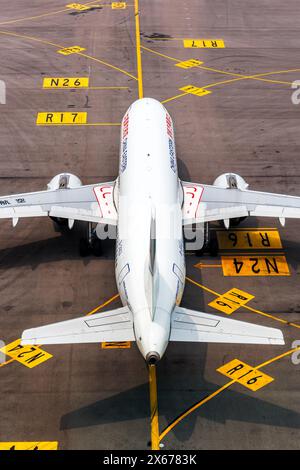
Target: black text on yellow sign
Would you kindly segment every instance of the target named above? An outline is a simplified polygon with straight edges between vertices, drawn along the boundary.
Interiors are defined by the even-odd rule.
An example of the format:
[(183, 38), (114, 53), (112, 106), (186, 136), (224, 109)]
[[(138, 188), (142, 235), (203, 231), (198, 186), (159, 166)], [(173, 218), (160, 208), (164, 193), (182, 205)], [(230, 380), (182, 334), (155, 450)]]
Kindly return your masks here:
[(185, 93), (189, 93), (198, 96), (203, 96), (211, 93), (211, 91), (191, 85), (187, 85), (187, 86), (182, 87), (178, 90), (185, 92)]
[(85, 124), (87, 121), (87, 112), (39, 112), (37, 116), (36, 123), (38, 125), (76, 125)]
[(58, 443), (57, 441), (33, 442), (15, 442), (11, 441), (13, 442), (0, 442), (0, 451), (3, 450), (57, 450), (58, 448)]
[(289, 276), (290, 274), (289, 268), (286, 259), (285, 255), (275, 255), (241, 255), (223, 256), (221, 257), (223, 273), (224, 276)]
[(250, 230), (245, 229), (241, 230), (229, 230), (217, 231), (217, 235), (218, 245), (220, 250), (225, 249), (239, 250), (244, 249), (250, 250), (267, 249), (265, 250), (274, 249), (281, 249), (282, 245), (280, 237), (278, 230)]
[(179, 62), (175, 64), (174, 65), (180, 68), (186, 69), (199, 66), (199, 65), (203, 64), (203, 62), (198, 60), (199, 59), (190, 59), (185, 61)]
[(127, 5), (126, 2), (112, 2), (111, 6), (113, 10), (114, 9), (126, 9)]
[(248, 293), (243, 291), (236, 288), (233, 288), (227, 292), (221, 296), (220, 296), (208, 304), (210, 306), (220, 311), (229, 315), (231, 314), (239, 308), (249, 302), (254, 296)]
[(201, 39), (185, 39), (183, 40), (183, 44), (185, 48), (225, 48), (225, 44), (223, 40), (221, 39), (205, 39), (199, 38)]
[(78, 10), (81, 11), (88, 10), (91, 8), (89, 7), (79, 3), (70, 3), (72, 4), (67, 4), (66, 7), (72, 9)]
[(57, 51), (59, 53), (63, 55), (70, 55), (75, 53), (79, 53), (85, 50), (86, 49), (79, 46), (72, 46), (70, 47), (64, 48)]
[(271, 376), (263, 373), (258, 369), (256, 369), (239, 360), (240, 359), (235, 359), (217, 369), (217, 371), (226, 376), (237, 381), (239, 383), (243, 385), (253, 391), (256, 391), (265, 386), (274, 380)]
[(89, 78), (87, 77), (45, 77), (43, 81), (43, 88), (87, 88), (89, 85)]
[(129, 341), (123, 341), (119, 342), (102, 342), (101, 345), (102, 349), (127, 349), (131, 348), (131, 342)]
[(36, 346), (29, 345), (25, 346), (21, 345), (21, 341), (22, 340), (18, 339), (13, 342), (7, 345), (0, 349), (0, 351), (10, 357), (19, 362), (28, 368), (32, 368), (44, 362), (54, 356)]

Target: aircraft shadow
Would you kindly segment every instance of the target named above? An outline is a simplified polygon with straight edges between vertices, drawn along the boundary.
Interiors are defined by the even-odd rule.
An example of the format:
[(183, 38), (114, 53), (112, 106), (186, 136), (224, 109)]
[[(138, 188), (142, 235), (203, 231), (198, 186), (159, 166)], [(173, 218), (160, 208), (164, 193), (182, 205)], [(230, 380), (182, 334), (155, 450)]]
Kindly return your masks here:
[[(67, 230), (56, 236), (43, 240), (27, 243), (10, 248), (0, 249), (0, 269), (26, 266), (30, 266), (34, 270), (40, 265), (44, 263), (76, 259), (80, 258), (79, 251), (79, 246), (80, 232)], [(103, 255), (97, 259), (105, 259), (113, 260), (115, 257), (115, 240), (105, 240), (103, 243)], [(81, 259), (87, 264), (96, 257), (91, 255)]]
[[(217, 384), (207, 381), (204, 376), (207, 359), (207, 345), (203, 343), (180, 343), (169, 343), (167, 352), (157, 367), (158, 399), (158, 406), (161, 426), (170, 423), (179, 415), (196, 403), (219, 388)], [(237, 391), (232, 389), (228, 389), (194, 412), (173, 430), (177, 439), (182, 442), (188, 440), (193, 433), (198, 417), (218, 423), (224, 423), (228, 420), (300, 429), (300, 413), (266, 401), (256, 396), (250, 396), (248, 390)], [(143, 418), (150, 419), (149, 390), (149, 384), (145, 383), (70, 412), (62, 416), (59, 429), (66, 430), (119, 422), (130, 421)], [(187, 283), (184, 297), (183, 306), (204, 310), (203, 299), (201, 295), (197, 298), (197, 307), (195, 307), (195, 289)], [(234, 385), (235, 388), (243, 386)]]

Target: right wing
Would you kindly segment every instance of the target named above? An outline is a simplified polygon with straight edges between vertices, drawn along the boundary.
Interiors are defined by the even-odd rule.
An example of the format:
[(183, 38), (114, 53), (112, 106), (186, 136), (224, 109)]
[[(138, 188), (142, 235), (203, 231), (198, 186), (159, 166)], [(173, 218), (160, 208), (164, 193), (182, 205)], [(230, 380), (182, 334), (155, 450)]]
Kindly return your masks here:
[(117, 309), (100, 313), (51, 324), (31, 329), (25, 330), (22, 335), (21, 345), (36, 344), (64, 344), (87, 343), (135, 341), (133, 325), (132, 315), (127, 307), (123, 307)]
[(182, 182), (184, 192), (183, 215), (183, 225), (188, 225), (194, 223), (199, 223), (250, 216), (277, 217), (283, 222), (285, 218), (300, 218), (300, 197), (257, 191), (251, 191), (246, 189), (230, 188), (224, 188), (212, 185)]
[(12, 218), (14, 226), (20, 217), (31, 217), (46, 216), (64, 218), (71, 220), (79, 220), (98, 223), (116, 225), (118, 218), (113, 198), (114, 182), (109, 182), (105, 183), (79, 186), (74, 188), (52, 189), (42, 191), (10, 195), (0, 197), (0, 218)]
[(221, 317), (180, 307), (175, 307), (171, 320), (171, 330), (170, 341), (202, 342), (225, 343), (260, 344), (273, 344), (280, 345), (284, 344), (282, 332), (278, 329), (266, 327), (241, 321)]

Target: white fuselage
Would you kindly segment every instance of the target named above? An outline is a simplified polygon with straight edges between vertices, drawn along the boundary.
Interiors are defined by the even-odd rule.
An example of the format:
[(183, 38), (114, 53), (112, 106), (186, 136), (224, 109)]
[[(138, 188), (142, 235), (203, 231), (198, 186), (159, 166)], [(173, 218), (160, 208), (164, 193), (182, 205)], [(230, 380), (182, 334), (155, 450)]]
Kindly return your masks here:
[(183, 293), (185, 277), (185, 265), (182, 229), (182, 190), (177, 171), (173, 124), (168, 112), (157, 100), (146, 98), (133, 102), (122, 121), (120, 152), (120, 171), (115, 194), (118, 213), (118, 233), (116, 245), (116, 281), (123, 305), (127, 305), (133, 315), (135, 338), (140, 351), (148, 362), (154, 363), (162, 357), (169, 342), (171, 318), (175, 305), (179, 305)]

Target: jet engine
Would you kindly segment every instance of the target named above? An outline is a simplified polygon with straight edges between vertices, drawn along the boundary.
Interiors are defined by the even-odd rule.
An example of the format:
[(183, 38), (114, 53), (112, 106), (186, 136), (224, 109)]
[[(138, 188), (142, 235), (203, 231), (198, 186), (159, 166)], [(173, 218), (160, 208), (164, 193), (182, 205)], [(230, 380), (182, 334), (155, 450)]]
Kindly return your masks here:
[(82, 186), (82, 182), (81, 181), (77, 176), (70, 173), (62, 173), (53, 177), (49, 183), (47, 185), (47, 189), (50, 190), (64, 189), (75, 188)]
[[(77, 188), (82, 186), (82, 182), (77, 176), (70, 173), (60, 173), (53, 177), (47, 185), (47, 190), (51, 191), (58, 190), (66, 190), (72, 188)], [(68, 225), (70, 229), (73, 227), (74, 221), (63, 218), (57, 217), (51, 217), (52, 221), (53, 219), (55, 229), (59, 231), (59, 227), (64, 227)]]
[[(224, 173), (217, 177), (213, 183), (213, 185), (221, 188), (228, 189), (233, 189), (248, 190), (249, 185), (240, 175), (233, 173)], [(227, 229), (231, 226), (237, 226), (248, 217), (237, 217), (239, 218), (234, 218), (227, 220), (222, 221)]]

